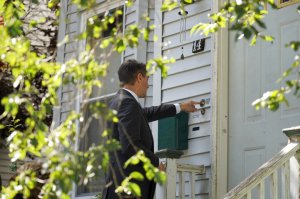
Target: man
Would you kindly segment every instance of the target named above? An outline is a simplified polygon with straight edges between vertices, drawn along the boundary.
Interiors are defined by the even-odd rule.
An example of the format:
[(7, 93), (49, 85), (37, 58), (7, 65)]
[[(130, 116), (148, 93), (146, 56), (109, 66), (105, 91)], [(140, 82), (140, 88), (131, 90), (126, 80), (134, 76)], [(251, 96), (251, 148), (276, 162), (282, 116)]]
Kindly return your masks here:
[[(134, 197), (122, 194), (122, 196), (118, 196), (115, 192), (115, 188), (122, 182), (122, 180), (132, 172), (135, 171), (145, 174), (142, 164), (132, 165), (125, 169), (123, 169), (124, 163), (139, 150), (143, 150), (145, 154), (150, 160), (153, 165), (163, 170), (163, 166), (159, 164), (159, 159), (154, 153), (154, 146), (152, 133), (148, 123), (163, 118), (173, 116), (181, 111), (192, 112), (196, 111), (195, 105), (200, 103), (192, 101), (180, 104), (167, 104), (146, 108), (142, 108), (137, 99), (146, 97), (148, 86), (148, 78), (146, 69), (146, 65), (135, 60), (128, 60), (120, 66), (118, 73), (119, 79), (122, 87), (110, 103), (110, 108), (118, 111), (117, 115), (119, 119), (118, 123), (113, 124), (113, 137), (119, 141), (121, 145), (121, 149), (110, 155), (110, 170), (106, 177), (107, 186), (103, 192), (103, 199), (134, 198)], [(145, 178), (143, 181), (134, 181), (140, 186), (142, 194), (142, 199), (153, 199), (156, 185), (153, 181), (149, 181), (144, 174)]]

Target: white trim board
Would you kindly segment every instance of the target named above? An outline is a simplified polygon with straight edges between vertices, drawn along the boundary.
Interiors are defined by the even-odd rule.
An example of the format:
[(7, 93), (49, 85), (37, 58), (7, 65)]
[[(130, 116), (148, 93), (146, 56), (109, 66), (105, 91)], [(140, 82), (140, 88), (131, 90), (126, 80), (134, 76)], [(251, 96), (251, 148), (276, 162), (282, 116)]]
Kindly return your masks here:
[[(228, 29), (222, 29), (218, 31), (220, 32), (214, 34), (213, 53), (212, 57), (213, 61), (212, 68), (213, 66), (212, 81), (212, 108), (213, 106), (212, 115), (212, 169), (211, 198), (219, 198), (227, 192), (227, 178), (228, 156), (227, 150), (228, 144)], [(213, 0), (212, 12), (217, 12), (218, 10), (223, 4), (226, 0)]]

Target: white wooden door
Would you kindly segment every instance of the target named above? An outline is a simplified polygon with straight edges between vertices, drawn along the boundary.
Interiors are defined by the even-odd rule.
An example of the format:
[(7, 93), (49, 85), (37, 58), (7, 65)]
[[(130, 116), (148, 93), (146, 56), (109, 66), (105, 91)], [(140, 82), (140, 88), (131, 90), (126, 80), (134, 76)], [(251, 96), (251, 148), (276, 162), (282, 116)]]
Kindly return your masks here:
[(234, 37), (236, 33), (231, 32), (229, 38), (229, 132), (228, 147), (229, 151), (228, 166), (228, 189), (234, 187), (252, 172), (278, 152), (287, 142), (286, 136), (282, 133), (282, 129), (300, 124), (300, 102), (291, 96), (290, 101), (290, 107), (283, 106), (276, 112), (272, 112), (264, 110), (257, 111), (251, 104), (255, 99), (260, 97), (265, 91), (277, 89), (280, 85), (274, 83), (293, 61), (294, 54), (292, 50), (285, 48), (285, 44), (293, 40), (300, 40), (300, 14), (296, 11), (300, 3), (281, 8), (279, 11), (273, 11), (269, 8), (270, 13), (266, 19), (268, 30), (264, 33), (273, 35), (276, 41), (272, 44), (264, 42), (258, 42), (255, 47), (250, 47), (247, 42), (235, 42)]

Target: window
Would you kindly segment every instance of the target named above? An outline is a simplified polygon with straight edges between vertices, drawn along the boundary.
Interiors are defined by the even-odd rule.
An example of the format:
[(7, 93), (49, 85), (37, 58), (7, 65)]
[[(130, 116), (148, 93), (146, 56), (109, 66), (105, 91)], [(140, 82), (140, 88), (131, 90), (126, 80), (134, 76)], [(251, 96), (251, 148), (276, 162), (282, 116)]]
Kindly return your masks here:
[(280, 8), (290, 5), (294, 4), (298, 2), (300, 2), (300, 0), (278, 0), (278, 7)]
[[(110, 63), (105, 77), (99, 77), (102, 83), (103, 84), (101, 88), (93, 88), (91, 97), (83, 102), (96, 108), (99, 102), (107, 104), (111, 98), (117, 91), (119, 88), (119, 82), (117, 74), (117, 71), (121, 63), (122, 55), (112, 50), (112, 45), (102, 50), (98, 45), (95, 47), (95, 44), (98, 44), (104, 39), (111, 37), (111, 33), (114, 28), (118, 27), (118, 30), (122, 32), (122, 28), (123, 16), (119, 16), (114, 23), (109, 25), (107, 30), (102, 33), (101, 39), (89, 38), (82, 44), (84, 49), (88, 45), (95, 48), (95, 57), (100, 63), (104, 61)], [(96, 118), (91, 117), (93, 112), (88, 108), (85, 112), (85, 118), (83, 123), (80, 128), (79, 138), (78, 145), (79, 150), (86, 151), (90, 146), (94, 145), (98, 145), (101, 141), (101, 134), (106, 127), (105, 119), (100, 116)], [(103, 190), (105, 183), (105, 178), (103, 173), (99, 169), (99, 173), (86, 185), (80, 185), (75, 188), (75, 193), (76, 197), (82, 197), (91, 195), (95, 195)], [(123, 7), (118, 4), (116, 5), (110, 5), (109, 9), (103, 5), (103, 9), (99, 9), (97, 16), (88, 13), (83, 16), (82, 24), (83, 30), (89, 31), (88, 21), (92, 16), (96, 23), (100, 23), (106, 11), (113, 12), (117, 9), (123, 10)], [(100, 154), (98, 160), (100, 163)], [(91, 12), (95, 13), (95, 9)], [(80, 105), (83, 103), (79, 101)]]

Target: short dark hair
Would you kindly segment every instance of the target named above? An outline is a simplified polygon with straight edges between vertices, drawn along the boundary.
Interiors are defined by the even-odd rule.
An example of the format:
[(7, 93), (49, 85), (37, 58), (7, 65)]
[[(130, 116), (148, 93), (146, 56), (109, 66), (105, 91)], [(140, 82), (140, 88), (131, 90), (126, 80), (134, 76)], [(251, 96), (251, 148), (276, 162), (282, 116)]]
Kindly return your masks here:
[(121, 87), (122, 86), (124, 86), (124, 84), (134, 84), (135, 80), (136, 77), (138, 73), (141, 73), (142, 75), (146, 75), (147, 71), (146, 70), (146, 65), (143, 63), (133, 59), (129, 59), (122, 63), (118, 71), (118, 74)]

